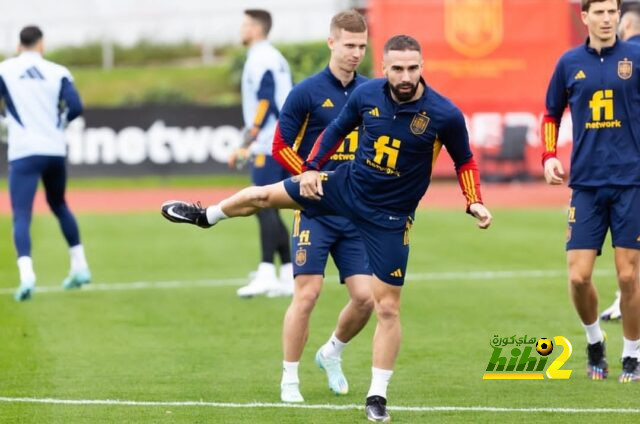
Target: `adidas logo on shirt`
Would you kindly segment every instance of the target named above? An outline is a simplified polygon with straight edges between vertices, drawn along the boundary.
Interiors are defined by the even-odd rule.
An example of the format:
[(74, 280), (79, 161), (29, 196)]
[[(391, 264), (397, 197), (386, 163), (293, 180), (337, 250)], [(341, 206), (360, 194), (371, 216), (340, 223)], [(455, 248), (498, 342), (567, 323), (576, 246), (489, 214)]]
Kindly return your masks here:
[(373, 109), (368, 112), (371, 116), (377, 117), (381, 116), (379, 114), (379, 111), (377, 107), (374, 107)]
[(34, 66), (33, 66), (29, 68), (20, 76), (20, 79), (38, 79), (43, 80), (45, 79), (41, 72)]
[(391, 276), (396, 277), (401, 277), (403, 276), (402, 272), (400, 268), (397, 269), (391, 273), (390, 274)]
[(585, 79), (586, 77), (585, 73), (581, 70), (575, 75), (574, 79), (576, 80), (581, 79)]
[(325, 108), (330, 108), (334, 107), (334, 105), (330, 99), (328, 98), (323, 102), (322, 107)]

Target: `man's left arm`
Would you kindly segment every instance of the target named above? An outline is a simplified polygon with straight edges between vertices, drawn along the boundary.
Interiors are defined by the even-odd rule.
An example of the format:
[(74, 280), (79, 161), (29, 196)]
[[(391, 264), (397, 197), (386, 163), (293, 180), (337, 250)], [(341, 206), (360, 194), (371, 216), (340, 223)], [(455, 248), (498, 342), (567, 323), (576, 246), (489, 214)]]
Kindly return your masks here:
[(70, 122), (82, 114), (83, 110), (82, 101), (69, 75), (62, 78), (59, 96), (59, 101), (63, 104), (64, 110), (66, 113), (66, 121)]
[(319, 170), (328, 161), (331, 156), (339, 147), (346, 136), (361, 124), (362, 120), (360, 108), (359, 92), (357, 88), (338, 115), (318, 137), (304, 164), (303, 170)]
[(476, 217), (479, 221), (478, 226), (481, 228), (487, 228), (491, 222), (491, 215), (483, 204), (480, 186), (480, 175), (470, 147), (468, 134), (464, 118), (461, 112), (456, 109), (446, 126), (440, 138), (454, 162), (459, 184), (466, 201), (466, 212)]
[(249, 159), (250, 155), (250, 146), (256, 141), (258, 134), (267, 122), (270, 113), (275, 113), (277, 118), (278, 112), (275, 100), (275, 82), (272, 70), (267, 69), (260, 75), (258, 70), (254, 76), (260, 79), (260, 83), (257, 93), (258, 102), (252, 124), (244, 130), (242, 143), (240, 147), (231, 153), (228, 159), (228, 164), (230, 168), (235, 168), (239, 169), (243, 167)]
[(252, 126), (248, 130), (248, 134), (247, 141), (250, 142), (256, 139), (259, 132), (264, 126), (270, 113), (275, 113), (277, 118), (278, 113), (275, 100), (275, 82), (272, 70), (268, 69), (261, 76), (259, 88), (257, 94), (258, 103), (254, 117)]
[(318, 171), (322, 168), (323, 164), (327, 162), (332, 154), (338, 149), (344, 138), (355, 128), (359, 126), (362, 120), (360, 113), (360, 102), (358, 98), (359, 92), (357, 88), (339, 114), (317, 138), (312, 149), (304, 163), (300, 181), (300, 193), (303, 197), (315, 200), (319, 200), (323, 194), (322, 183), (322, 177)]

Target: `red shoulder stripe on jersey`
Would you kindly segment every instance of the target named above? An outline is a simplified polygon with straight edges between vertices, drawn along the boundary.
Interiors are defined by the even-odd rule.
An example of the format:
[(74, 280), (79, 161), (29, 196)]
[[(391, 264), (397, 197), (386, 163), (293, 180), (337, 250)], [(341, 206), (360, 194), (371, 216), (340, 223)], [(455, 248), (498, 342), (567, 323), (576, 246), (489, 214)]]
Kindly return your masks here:
[(557, 145), (558, 128), (559, 124), (553, 116), (549, 115), (544, 115), (541, 126), (541, 130), (542, 142), (544, 149), (542, 156), (542, 165), (548, 159), (552, 157), (556, 157)]
[(482, 200), (480, 186), (480, 177), (477, 165), (473, 157), (472, 157), (465, 163), (459, 167), (457, 174), (460, 186), (467, 203), (467, 208), (473, 203), (483, 203)]
[(274, 135), (274, 139), (272, 145), (272, 154), (274, 159), (282, 166), (293, 175), (301, 173), (303, 161), (301, 157), (291, 149), (291, 148), (285, 141), (281, 134), (280, 128), (278, 122)]

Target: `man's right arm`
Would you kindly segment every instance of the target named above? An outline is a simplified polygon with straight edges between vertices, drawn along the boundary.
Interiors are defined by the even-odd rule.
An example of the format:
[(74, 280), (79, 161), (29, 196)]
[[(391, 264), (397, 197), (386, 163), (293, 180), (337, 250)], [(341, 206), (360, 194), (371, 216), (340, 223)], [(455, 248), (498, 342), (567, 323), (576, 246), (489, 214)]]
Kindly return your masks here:
[(546, 112), (542, 119), (541, 132), (541, 137), (544, 148), (542, 156), (542, 163), (544, 168), (545, 178), (549, 184), (560, 184), (564, 175), (562, 166), (557, 158), (557, 144), (558, 132), (561, 120), (568, 101), (567, 96), (567, 90), (563, 63), (561, 59), (558, 63), (549, 83), (546, 98)]
[(304, 137), (311, 111), (311, 100), (303, 88), (299, 87), (290, 92), (283, 106), (275, 132), (272, 147), (272, 154), (274, 159), (278, 162), (293, 175), (301, 174), (302, 170), (303, 160), (297, 152), (300, 143)]

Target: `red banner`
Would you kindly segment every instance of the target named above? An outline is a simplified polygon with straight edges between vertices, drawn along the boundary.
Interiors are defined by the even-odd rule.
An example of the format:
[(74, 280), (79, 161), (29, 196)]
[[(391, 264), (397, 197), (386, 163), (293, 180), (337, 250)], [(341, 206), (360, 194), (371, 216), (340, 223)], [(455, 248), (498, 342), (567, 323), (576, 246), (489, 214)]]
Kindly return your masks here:
[[(406, 34), (415, 37), (421, 44), (425, 61), (424, 76), (428, 84), (455, 102), (465, 114), (472, 144), (479, 157), (485, 151), (499, 155), (507, 127), (526, 126), (526, 166), (531, 173), (540, 174), (539, 118), (544, 109), (544, 101), (548, 82), (558, 59), (571, 45), (575, 15), (568, 1), (550, 0), (370, 0), (368, 14), (371, 31), (375, 70), (381, 70), (382, 49), (385, 41), (393, 35)], [(564, 124), (558, 141), (563, 149), (561, 156), (567, 157), (571, 139), (570, 125)], [(451, 161), (440, 159), (435, 170), (436, 175), (451, 175)]]

